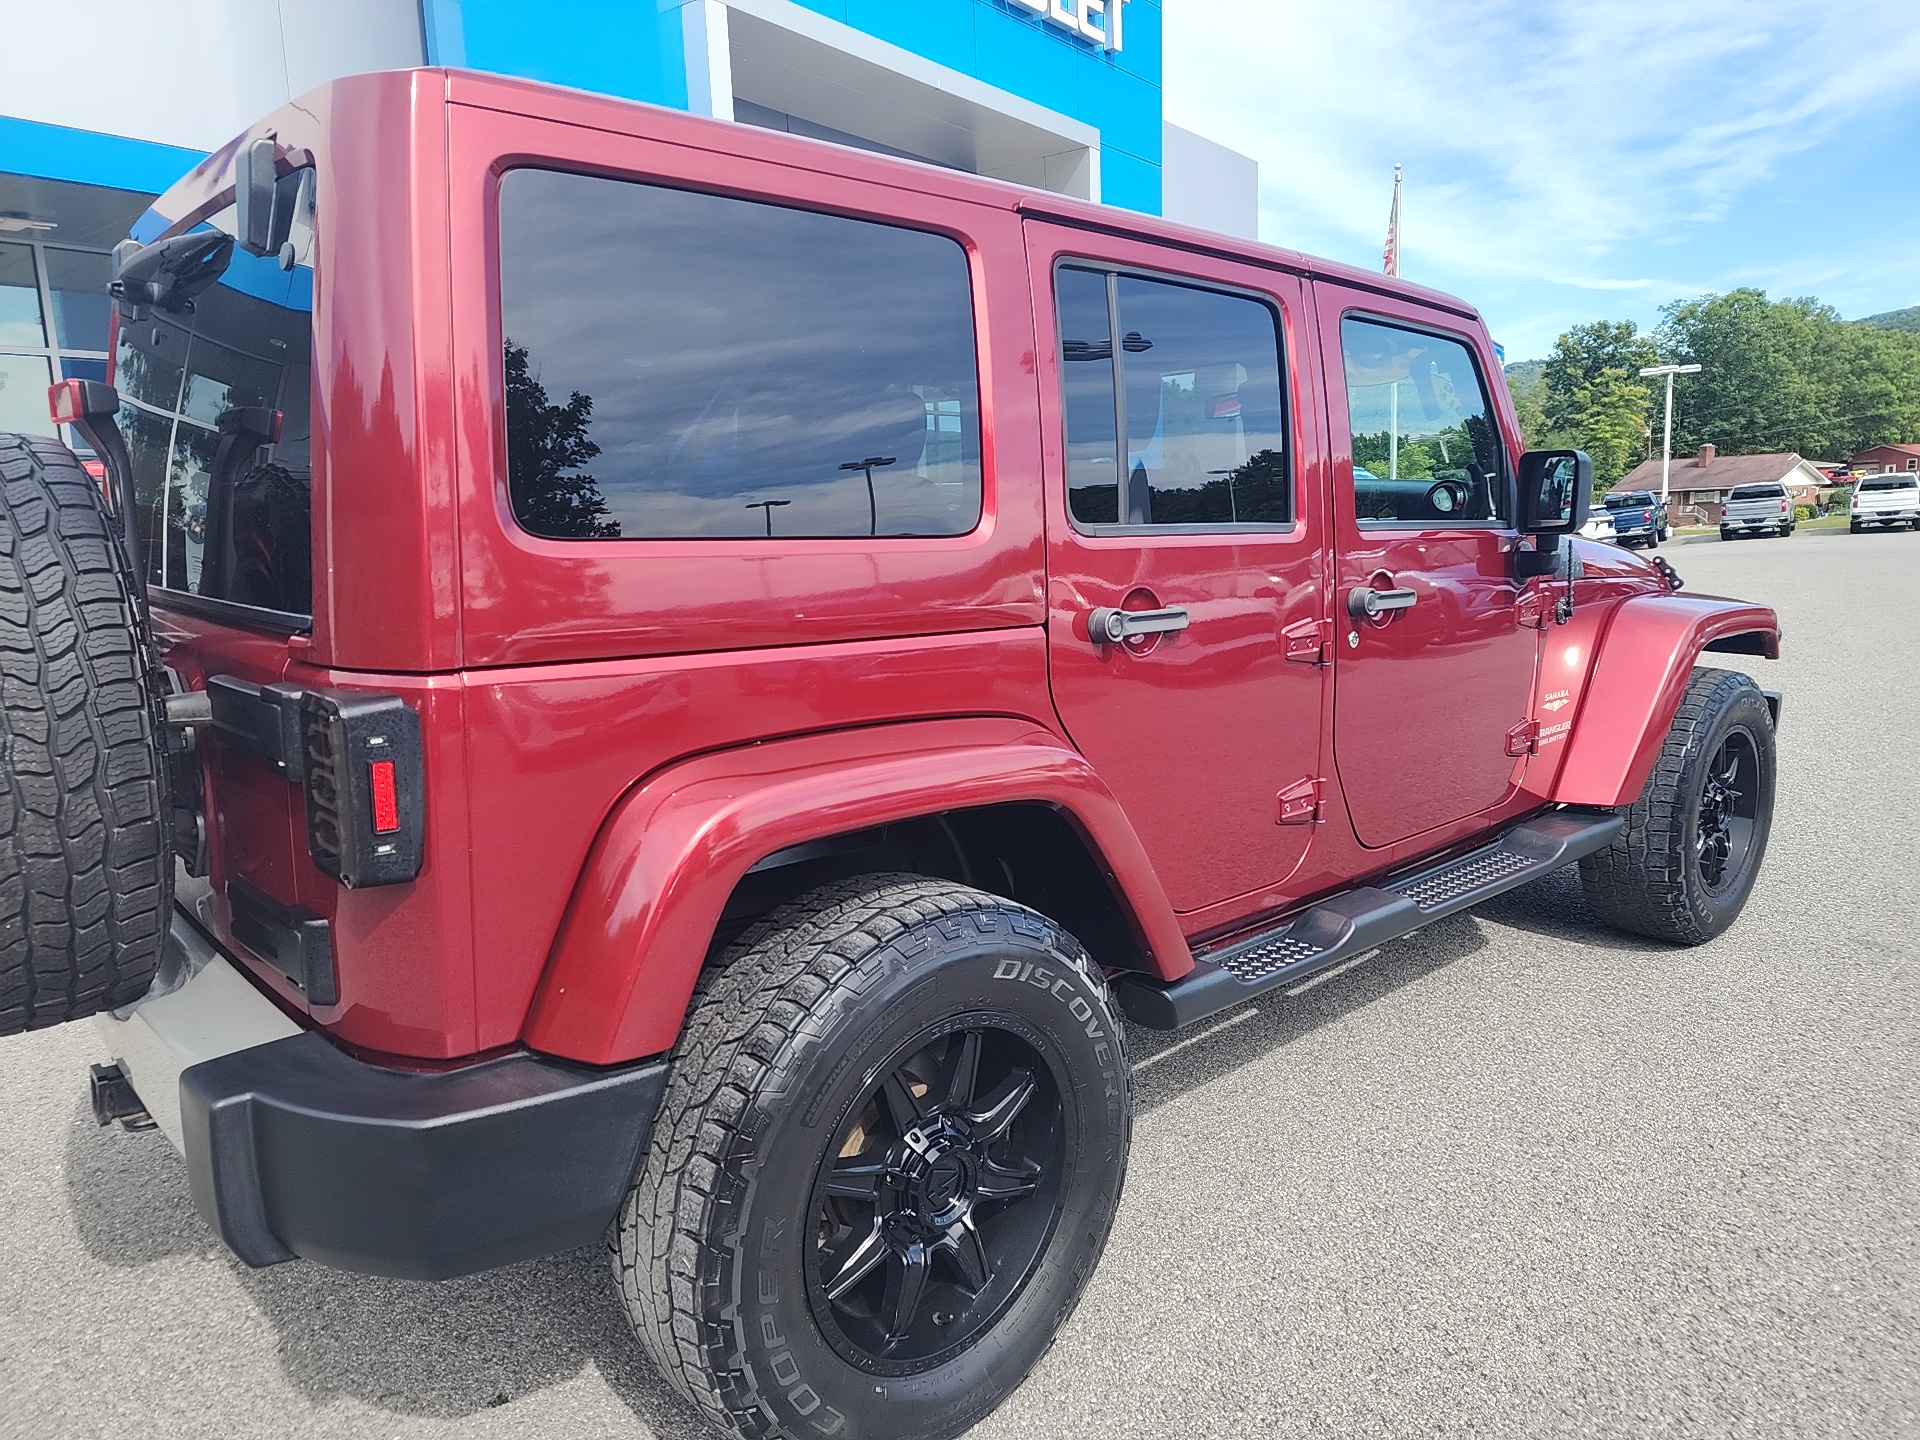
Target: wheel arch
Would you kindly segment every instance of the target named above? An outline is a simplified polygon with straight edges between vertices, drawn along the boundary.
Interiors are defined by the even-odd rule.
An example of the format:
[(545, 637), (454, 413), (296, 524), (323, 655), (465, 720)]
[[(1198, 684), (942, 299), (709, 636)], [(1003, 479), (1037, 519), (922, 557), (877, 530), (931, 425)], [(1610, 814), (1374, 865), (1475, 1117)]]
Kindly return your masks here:
[(924, 872), (959, 879), (1027, 903), (1074, 932), (1101, 962), (1175, 979), (1192, 967), (1191, 956), (1164, 892), (1119, 805), (1085, 759), (1051, 733), (1025, 720), (983, 719), (913, 722), (769, 742), (684, 760), (644, 780), (617, 803), (588, 853), (530, 1008), (522, 1039), (536, 1051), (601, 1065), (663, 1052), (675, 1044), (696, 979), (714, 944), (795, 892), (809, 876), (827, 879), (858, 872), (862, 852), (880, 851), (892, 869), (906, 852)]
[(1761, 604), (1703, 596), (1649, 595), (1623, 600), (1603, 632), (1551, 798), (1557, 803), (1614, 808), (1631, 804), (1645, 786), (1699, 656), (1708, 652), (1779, 658), (1780, 628), (1776, 612)]

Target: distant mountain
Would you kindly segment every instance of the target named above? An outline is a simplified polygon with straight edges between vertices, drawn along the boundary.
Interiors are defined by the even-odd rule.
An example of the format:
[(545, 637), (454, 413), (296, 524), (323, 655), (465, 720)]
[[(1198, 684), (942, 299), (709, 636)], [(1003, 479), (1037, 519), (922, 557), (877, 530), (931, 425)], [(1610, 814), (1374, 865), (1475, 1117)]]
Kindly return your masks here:
[(1512, 362), (1504, 366), (1504, 373), (1508, 379), (1510, 387), (1516, 392), (1525, 393), (1542, 384), (1545, 360), (1536, 359)]
[(1853, 323), (1883, 330), (1920, 333), (1920, 305), (1864, 317)]

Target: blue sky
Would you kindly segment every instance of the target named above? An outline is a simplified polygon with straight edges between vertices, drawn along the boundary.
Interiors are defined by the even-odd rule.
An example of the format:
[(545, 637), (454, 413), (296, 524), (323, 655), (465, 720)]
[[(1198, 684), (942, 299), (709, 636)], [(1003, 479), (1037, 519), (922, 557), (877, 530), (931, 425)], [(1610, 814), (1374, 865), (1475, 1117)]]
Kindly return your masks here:
[(1476, 303), (1511, 360), (1541, 356), (1566, 326), (1602, 317), (1652, 326), (1665, 302), (1752, 284), (1776, 297), (1815, 294), (1848, 318), (1920, 304), (1920, 0), (1691, 0), (1686, 5), (1512, 0), (1166, 0), (1166, 118), (1251, 154), (1261, 163), (1261, 238), (1331, 258), (1379, 267), (1395, 161), (1406, 167), (1401, 274)]

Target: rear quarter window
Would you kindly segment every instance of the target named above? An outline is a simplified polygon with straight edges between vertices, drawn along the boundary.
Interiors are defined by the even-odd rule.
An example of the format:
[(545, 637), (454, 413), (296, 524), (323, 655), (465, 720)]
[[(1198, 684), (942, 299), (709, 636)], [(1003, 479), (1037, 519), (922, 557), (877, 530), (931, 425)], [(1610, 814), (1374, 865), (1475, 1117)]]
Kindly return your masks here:
[(549, 170), (518, 169), (503, 177), (500, 194), (501, 284), (509, 489), (513, 514), (523, 529), (546, 538), (600, 540), (950, 536), (972, 531), (982, 515), (978, 380), (969, 264), (964, 248), (947, 236), (761, 202)]

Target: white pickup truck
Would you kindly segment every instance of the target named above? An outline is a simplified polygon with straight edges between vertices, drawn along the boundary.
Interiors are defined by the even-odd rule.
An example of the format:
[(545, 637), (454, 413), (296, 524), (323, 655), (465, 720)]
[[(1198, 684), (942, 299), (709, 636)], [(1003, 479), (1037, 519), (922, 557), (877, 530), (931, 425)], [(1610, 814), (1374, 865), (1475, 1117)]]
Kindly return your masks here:
[(1850, 531), (1857, 534), (1867, 525), (1893, 526), (1904, 522), (1912, 529), (1920, 529), (1920, 474), (1895, 472), (1863, 477), (1855, 487), (1850, 507)]
[(1720, 522), (1721, 540), (1730, 540), (1740, 535), (1759, 534), (1791, 535), (1795, 527), (1794, 505), (1783, 484), (1778, 481), (1737, 485), (1729, 493)]

